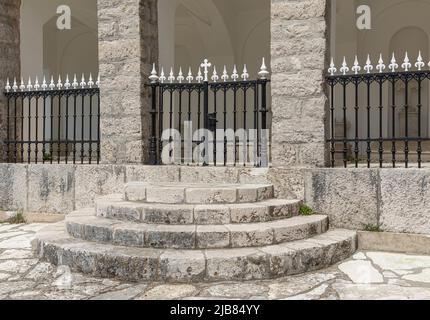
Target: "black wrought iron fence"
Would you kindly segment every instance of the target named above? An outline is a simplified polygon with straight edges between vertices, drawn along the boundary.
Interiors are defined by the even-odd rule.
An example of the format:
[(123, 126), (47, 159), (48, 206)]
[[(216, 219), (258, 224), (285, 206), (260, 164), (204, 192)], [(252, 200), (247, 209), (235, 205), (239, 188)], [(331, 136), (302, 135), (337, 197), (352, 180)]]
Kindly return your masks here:
[(9, 163), (78, 163), (82, 164), (100, 163), (100, 102), (99, 79), (95, 83), (90, 75), (88, 84), (83, 76), (79, 84), (76, 75), (71, 83), (68, 77), (63, 85), (60, 77), (56, 84), (52, 78), (49, 84), (44, 80), (40, 85), (37, 78), (33, 86), (31, 78), (26, 86), (22, 80), (19, 87), (15, 79), (13, 84), (7, 81), (5, 96), (7, 100), (6, 115), (7, 131), (4, 143), (4, 160)]
[(332, 59), (329, 74), (326, 79), (329, 89), (330, 103), (330, 129), (327, 141), (330, 145), (331, 161), (331, 167), (342, 165), (346, 167), (351, 164), (358, 168), (362, 165), (370, 168), (373, 163), (377, 163), (379, 167), (403, 165), (407, 168), (414, 164), (421, 169), (423, 162), (430, 162), (430, 116), (429, 112), (430, 76), (430, 71), (424, 70), (426, 66), (420, 53), (414, 66), (410, 61), (407, 53), (401, 66), (397, 63), (394, 54), (387, 69), (381, 56), (377, 65), (373, 67), (369, 56), (363, 69), (359, 64), (356, 57), (354, 64), (350, 70), (344, 58), (339, 75)]
[(190, 70), (186, 77), (180, 69), (178, 76), (174, 76), (172, 69), (169, 78), (165, 76), (163, 69), (158, 77), (155, 65), (150, 78), (152, 98), (151, 113), (150, 161), (152, 165), (167, 164), (230, 166), (249, 166), (264, 167), (269, 165), (270, 145), (270, 112), (268, 106), (268, 73), (264, 60), (257, 80), (249, 80), (249, 76), (246, 66), (240, 76), (235, 66), (232, 75), (228, 75), (225, 67), (220, 76), (214, 66), (210, 82), (208, 75), (211, 64), (206, 60), (201, 66), (205, 72), (199, 71), (195, 80)]

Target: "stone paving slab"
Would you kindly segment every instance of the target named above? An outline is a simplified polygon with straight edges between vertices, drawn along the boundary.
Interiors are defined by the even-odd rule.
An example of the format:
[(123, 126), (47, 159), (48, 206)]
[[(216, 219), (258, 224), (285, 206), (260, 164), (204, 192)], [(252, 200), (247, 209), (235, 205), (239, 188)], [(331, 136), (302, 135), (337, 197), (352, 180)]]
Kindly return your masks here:
[(0, 224), (0, 299), (13, 300), (150, 300), (166, 299), (171, 300), (195, 300), (232, 299), (249, 300), (253, 299), (304, 300), (329, 300), (350, 299), (354, 300), (405, 299), (423, 299), (430, 300), (430, 258), (426, 256), (360, 251), (350, 259), (326, 269), (297, 276), (291, 276), (265, 281), (234, 281), (213, 283), (169, 284), (150, 282), (133, 283), (115, 280), (98, 278), (72, 272), (65, 266), (58, 267), (34, 259), (31, 250), (31, 241), (43, 225), (38, 224), (22, 225), (14, 225)]

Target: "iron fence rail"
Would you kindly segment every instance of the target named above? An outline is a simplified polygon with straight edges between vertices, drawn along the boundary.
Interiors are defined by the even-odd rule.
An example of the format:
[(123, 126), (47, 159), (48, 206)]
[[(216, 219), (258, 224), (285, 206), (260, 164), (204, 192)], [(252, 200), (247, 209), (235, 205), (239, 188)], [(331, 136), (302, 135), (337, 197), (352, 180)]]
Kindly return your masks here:
[(90, 77), (89, 85), (83, 80), (78, 88), (76, 81), (72, 85), (67, 81), (64, 87), (60, 79), (57, 85), (51, 86), (49, 90), (46, 83), (40, 87), (37, 83), (34, 88), (29, 80), (29, 86), (17, 88), (16, 81), (13, 87), (7, 86), (5, 94), (7, 102), (6, 111), (6, 124), (7, 130), (3, 157), (6, 163), (59, 163), (88, 164), (100, 162), (100, 89), (94, 86)]
[(428, 98), (430, 83), (430, 70), (421, 70), (425, 67), (420, 54), (415, 65), (418, 70), (410, 70), (412, 66), (406, 53), (405, 61), (402, 66), (403, 71), (399, 70), (394, 55), (389, 66), (390, 72), (385, 72), (386, 67), (383, 63), (381, 56), (376, 68), (378, 72), (372, 72), (373, 68), (369, 58), (364, 69), (367, 73), (360, 73), (361, 69), (356, 58), (353, 69), (354, 74), (348, 74), (350, 68), (346, 65), (345, 58), (340, 70), (342, 74), (336, 75), (333, 61), (329, 70), (331, 74), (325, 78), (329, 89), (330, 110), (330, 128), (327, 140), (330, 150), (332, 168), (341, 163), (345, 168), (352, 164), (358, 168), (362, 162), (370, 169), (372, 162), (377, 162), (381, 168), (387, 163), (394, 168), (401, 162), (407, 169), (412, 161), (421, 169), (423, 161), (429, 161), (423, 157), (424, 153), (423, 144), (430, 140), (429, 133), (429, 102)]

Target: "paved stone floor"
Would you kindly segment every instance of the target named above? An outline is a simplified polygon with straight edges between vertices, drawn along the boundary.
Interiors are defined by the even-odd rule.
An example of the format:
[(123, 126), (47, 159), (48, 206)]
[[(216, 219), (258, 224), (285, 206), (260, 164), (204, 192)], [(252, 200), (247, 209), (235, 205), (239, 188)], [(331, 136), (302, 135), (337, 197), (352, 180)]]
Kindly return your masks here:
[(168, 285), (153, 283), (128, 283), (112, 280), (98, 279), (71, 272), (65, 267), (56, 267), (39, 261), (32, 256), (30, 243), (36, 232), (45, 226), (44, 224), (12, 225), (0, 224), (0, 299), (114, 299), (249, 299), (309, 299), (430, 299), (430, 256), (419, 256), (374, 252), (359, 252), (351, 259), (325, 270), (304, 275), (284, 278), (271, 281), (231, 282), (210, 284), (176, 285)]

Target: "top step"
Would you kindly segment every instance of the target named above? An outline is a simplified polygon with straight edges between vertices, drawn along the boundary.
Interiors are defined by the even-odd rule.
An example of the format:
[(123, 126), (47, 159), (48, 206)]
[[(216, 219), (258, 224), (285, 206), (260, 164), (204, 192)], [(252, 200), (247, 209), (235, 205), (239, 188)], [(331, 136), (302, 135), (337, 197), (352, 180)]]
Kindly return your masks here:
[(274, 190), (273, 185), (263, 184), (195, 184), (173, 183), (160, 183), (158, 184), (137, 182), (127, 183), (123, 200), (152, 203), (179, 204), (183, 203), (192, 204), (217, 204), (240, 203), (253, 203), (274, 198)]

